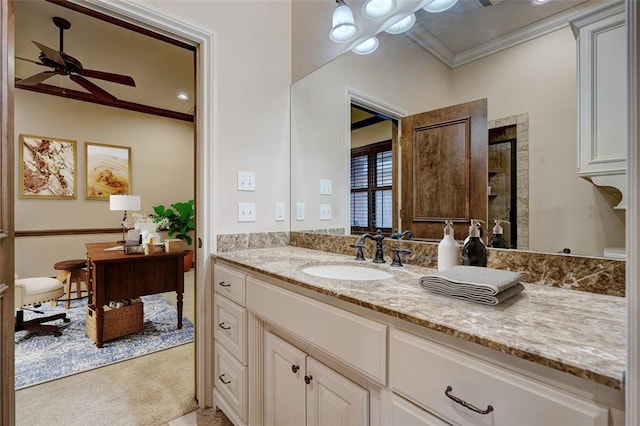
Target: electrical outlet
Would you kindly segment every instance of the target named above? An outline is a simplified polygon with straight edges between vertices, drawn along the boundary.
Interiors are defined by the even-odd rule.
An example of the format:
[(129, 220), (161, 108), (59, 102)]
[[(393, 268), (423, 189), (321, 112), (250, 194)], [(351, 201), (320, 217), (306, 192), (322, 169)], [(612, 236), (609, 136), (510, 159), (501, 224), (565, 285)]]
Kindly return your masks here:
[(332, 193), (332, 181), (329, 179), (320, 179), (320, 194), (323, 195), (331, 195)]
[(330, 204), (320, 204), (320, 220), (331, 220), (332, 216), (332, 205)]
[(296, 220), (299, 221), (303, 221), (305, 218), (305, 204), (303, 203), (296, 203), (296, 211), (295, 209), (296, 215)]
[(285, 207), (286, 209), (285, 203), (281, 202), (276, 202), (275, 205), (275, 220), (276, 222), (280, 222), (285, 221)]
[(238, 222), (256, 222), (256, 208), (255, 203), (238, 203)]
[(237, 175), (237, 189), (240, 191), (255, 191), (255, 173), (251, 172), (243, 172), (239, 171)]

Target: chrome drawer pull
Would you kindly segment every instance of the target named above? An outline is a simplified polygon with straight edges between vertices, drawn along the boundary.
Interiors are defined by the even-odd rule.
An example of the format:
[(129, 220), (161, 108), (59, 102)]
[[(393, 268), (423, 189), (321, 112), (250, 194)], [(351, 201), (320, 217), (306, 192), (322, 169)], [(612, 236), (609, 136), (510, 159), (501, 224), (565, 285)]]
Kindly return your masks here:
[(487, 406), (486, 410), (482, 410), (453, 395), (449, 394), (453, 390), (451, 386), (447, 386), (446, 391), (445, 389), (445, 394), (448, 398), (461, 405), (477, 413), (485, 415), (493, 411), (495, 409), (490, 405)]
[(230, 284), (229, 284), (223, 281), (221, 281), (220, 283), (219, 281), (219, 285), (223, 287), (229, 287), (232, 285)]
[(223, 374), (219, 376), (219, 380), (224, 384), (227, 385), (225, 384), (229, 384), (232, 382), (230, 381), (225, 381), (223, 378), (225, 374)]
[(224, 330), (230, 330), (231, 328), (230, 326), (226, 326), (224, 322), (220, 323), (219, 322), (219, 327), (223, 329)]

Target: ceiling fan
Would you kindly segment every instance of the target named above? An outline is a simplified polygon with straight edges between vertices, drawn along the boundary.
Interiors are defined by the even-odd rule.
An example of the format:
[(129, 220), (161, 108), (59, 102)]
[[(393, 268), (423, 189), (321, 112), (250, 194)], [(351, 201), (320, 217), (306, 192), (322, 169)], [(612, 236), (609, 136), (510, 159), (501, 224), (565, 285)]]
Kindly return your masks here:
[(68, 75), (70, 79), (88, 91), (97, 98), (104, 101), (117, 101), (116, 97), (85, 78), (85, 77), (94, 78), (130, 86), (135, 87), (135, 81), (129, 76), (87, 69), (83, 67), (80, 61), (64, 52), (63, 37), (64, 39), (64, 30), (69, 29), (71, 25), (66, 19), (59, 17), (53, 17), (53, 24), (59, 28), (60, 32), (59, 40), (60, 50), (58, 51), (35, 41), (31, 41), (40, 49), (39, 62), (24, 58), (16, 57), (16, 58), (34, 63), (43, 66), (52, 68), (52, 70), (42, 72), (27, 78), (19, 80), (15, 85), (20, 86), (33, 87), (47, 79), (56, 75)]

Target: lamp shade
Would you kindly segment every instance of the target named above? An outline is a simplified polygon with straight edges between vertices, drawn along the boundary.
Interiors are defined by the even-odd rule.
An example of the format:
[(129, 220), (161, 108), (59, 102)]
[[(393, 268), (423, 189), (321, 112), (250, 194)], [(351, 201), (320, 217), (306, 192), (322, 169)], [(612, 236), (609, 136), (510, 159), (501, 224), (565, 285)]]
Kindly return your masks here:
[(385, 32), (392, 34), (400, 34), (410, 29), (414, 24), (416, 20), (415, 14), (409, 15), (385, 29)]
[(135, 211), (140, 210), (140, 196), (130, 195), (110, 195), (110, 210), (115, 211)]
[(454, 6), (458, 0), (434, 0), (422, 9), (431, 13), (438, 13), (443, 12)]
[(373, 19), (381, 18), (386, 16), (395, 9), (396, 5), (396, 0), (366, 0), (362, 8), (362, 13), (367, 17)]
[(356, 28), (353, 14), (350, 8), (341, 0), (338, 1), (338, 5), (334, 11), (332, 17), (332, 27), (329, 33), (329, 38), (333, 41), (339, 43), (346, 42), (352, 39), (356, 33)]
[(354, 47), (352, 49), (353, 52), (360, 55), (366, 55), (372, 53), (377, 49), (379, 44), (379, 40), (375, 36), (368, 39)]

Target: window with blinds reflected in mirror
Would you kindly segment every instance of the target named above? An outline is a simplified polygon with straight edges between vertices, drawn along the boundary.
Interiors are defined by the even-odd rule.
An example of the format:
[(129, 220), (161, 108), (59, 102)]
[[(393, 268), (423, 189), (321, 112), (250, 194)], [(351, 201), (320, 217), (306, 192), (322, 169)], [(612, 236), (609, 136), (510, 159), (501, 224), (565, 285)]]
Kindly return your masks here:
[(392, 141), (388, 140), (351, 150), (351, 177), (350, 182), (351, 188), (350, 211), (351, 233), (374, 232), (379, 229), (384, 233), (390, 233), (393, 219), (392, 200), (393, 189), (392, 184)]

